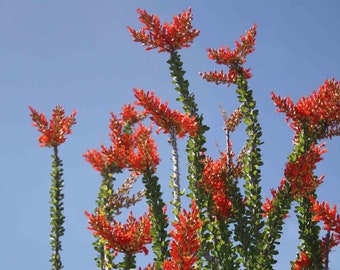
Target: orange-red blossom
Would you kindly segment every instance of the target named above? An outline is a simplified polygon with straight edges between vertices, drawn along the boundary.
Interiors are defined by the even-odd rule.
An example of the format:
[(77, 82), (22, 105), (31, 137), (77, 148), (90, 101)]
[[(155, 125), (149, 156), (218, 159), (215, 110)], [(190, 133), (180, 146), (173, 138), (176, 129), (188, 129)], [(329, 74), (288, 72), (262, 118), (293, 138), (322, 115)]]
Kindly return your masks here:
[(316, 167), (316, 163), (322, 160), (321, 155), (325, 153), (327, 149), (322, 147), (326, 144), (322, 144), (316, 147), (314, 143), (310, 148), (307, 153), (304, 153), (299, 156), (296, 161), (292, 162), (292, 161), (288, 162), (284, 171), (285, 177), (291, 184), (291, 188), (290, 192), (293, 197), (303, 196), (307, 196), (315, 191), (318, 186), (323, 182), (324, 176), (322, 176), (319, 178), (313, 175), (313, 170), (314, 171)]
[(227, 178), (238, 179), (240, 176), (242, 170), (240, 166), (234, 164), (232, 160), (229, 159), (234, 156), (233, 152), (230, 156), (225, 152), (221, 154), (220, 158), (215, 161), (208, 156), (204, 162), (204, 166), (203, 177), (202, 182), (200, 183), (205, 192), (211, 196), (214, 203), (214, 214), (222, 218), (229, 218), (230, 212), (232, 205), (230, 200), (228, 194)]
[(338, 234), (338, 238), (340, 241), (340, 216), (337, 210), (337, 206), (335, 204), (332, 209), (328, 203), (323, 202), (321, 203), (314, 200), (312, 200), (313, 205), (312, 210), (315, 214), (314, 218), (312, 219), (315, 221), (323, 221), (324, 223), (324, 229), (327, 230), (332, 231)]
[(251, 53), (255, 50), (255, 41), (257, 26), (255, 23), (254, 26), (247, 31), (245, 36), (241, 36), (239, 41), (235, 40), (235, 46), (236, 48), (232, 51), (228, 46), (223, 46), (219, 49), (207, 49), (208, 57), (213, 60), (218, 64), (226, 65), (229, 69), (227, 75), (223, 70), (201, 73), (202, 78), (210, 82), (214, 82), (217, 84), (227, 84), (236, 83), (236, 80), (239, 75), (243, 75), (247, 79), (251, 78), (252, 76), (249, 69), (245, 69), (242, 65), (246, 62), (246, 56)]
[(32, 125), (37, 127), (41, 135), (38, 139), (41, 147), (56, 147), (65, 142), (66, 138), (66, 135), (71, 134), (71, 129), (72, 125), (76, 124), (75, 116), (77, 111), (75, 110), (67, 117), (65, 117), (65, 113), (64, 109), (60, 104), (54, 108), (52, 114), (52, 118), (48, 123), (48, 121), (43, 113), (38, 113), (33, 107), (29, 106), (31, 113), (30, 115), (33, 121)]
[(283, 177), (277, 190), (271, 190), (272, 198), (270, 199), (266, 198), (266, 199), (262, 206), (264, 211), (262, 215), (266, 217), (274, 209), (274, 205), (278, 203), (277, 199), (278, 193), (283, 191), (284, 187), (289, 183), (290, 189), (289, 188), (291, 198), (307, 197), (315, 191), (318, 186), (323, 182), (324, 176), (318, 178), (312, 174), (316, 167), (316, 163), (322, 160), (321, 155), (325, 153), (328, 149), (323, 148), (325, 144), (317, 145), (313, 144), (307, 152), (302, 154), (294, 161), (289, 161), (286, 165)]
[(193, 18), (190, 7), (187, 11), (183, 11), (182, 14), (173, 17), (173, 22), (170, 24), (166, 22), (162, 25), (158, 16), (148, 14), (145, 10), (137, 9), (139, 15), (139, 19), (141, 23), (145, 25), (138, 31), (130, 27), (128, 29), (133, 37), (135, 42), (141, 42), (144, 47), (145, 45), (147, 50), (158, 48), (158, 52), (172, 52), (179, 49), (184, 48), (190, 47), (190, 43), (199, 35), (200, 31), (193, 28), (191, 24)]
[(203, 223), (199, 218), (199, 210), (197, 207), (195, 202), (192, 202), (191, 211), (189, 212), (183, 209), (183, 213), (179, 213), (178, 220), (173, 222), (174, 230), (169, 231), (172, 238), (170, 245), (170, 254), (171, 260), (165, 260), (163, 265), (163, 269), (168, 270), (188, 270), (193, 269), (194, 264), (198, 259), (196, 255), (200, 247), (200, 242), (198, 234), (198, 230), (202, 227)]
[(188, 134), (191, 136), (195, 136), (198, 129), (198, 125), (195, 118), (190, 116), (186, 113), (182, 113), (176, 110), (171, 110), (168, 106), (167, 102), (161, 103), (161, 100), (151, 91), (144, 92), (142, 89), (134, 89), (134, 93), (137, 100), (137, 104), (145, 108), (145, 114), (151, 114), (150, 118), (159, 128), (156, 132), (163, 130), (163, 133), (170, 133), (171, 129), (173, 129), (176, 135), (180, 138)]
[(92, 230), (94, 235), (98, 236), (104, 240), (107, 249), (112, 249), (116, 256), (118, 252), (122, 252), (131, 255), (142, 252), (148, 255), (148, 250), (145, 245), (149, 244), (153, 241), (150, 233), (151, 223), (149, 215), (145, 214), (138, 219), (138, 220), (133, 216), (131, 211), (127, 219), (127, 223), (123, 224), (114, 220), (111, 222), (108, 221), (105, 216), (99, 212), (96, 214), (91, 214), (85, 211), (85, 213), (88, 218), (90, 226), (89, 225), (88, 229)]
[(324, 84), (320, 86), (318, 91), (314, 90), (311, 95), (300, 99), (294, 104), (290, 97), (281, 97), (272, 93), (272, 99), (277, 107), (278, 107), (277, 112), (284, 112), (286, 115), (286, 121), (290, 123), (291, 128), (296, 132), (296, 134), (302, 131), (306, 131), (312, 134), (316, 135), (316, 139), (329, 138), (340, 135), (340, 86), (339, 81), (335, 81), (333, 77), (331, 80), (325, 80)]
[(136, 126), (135, 124), (145, 118), (145, 114), (135, 110), (135, 105), (124, 105), (121, 114), (120, 112), (121, 118), (118, 117), (112, 112), (109, 126), (110, 130), (109, 137), (110, 135), (111, 144), (108, 148), (101, 144), (101, 150), (99, 151), (95, 149), (89, 150), (83, 155), (88, 162), (92, 165), (95, 170), (102, 172), (110, 168), (113, 171), (127, 168), (138, 173), (143, 173), (147, 171), (151, 171), (154, 172), (160, 161), (157, 150), (158, 146), (151, 136), (152, 129), (144, 126), (140, 123)]
[(323, 238), (321, 245), (322, 250), (323, 254), (323, 260), (327, 256), (331, 249), (336, 246), (340, 244), (340, 216), (337, 210), (337, 206), (335, 205), (331, 208), (328, 202), (319, 202), (312, 198), (311, 199), (312, 206), (311, 210), (314, 214), (313, 221), (322, 221), (324, 224), (323, 230), (324, 229), (329, 232), (329, 235)]

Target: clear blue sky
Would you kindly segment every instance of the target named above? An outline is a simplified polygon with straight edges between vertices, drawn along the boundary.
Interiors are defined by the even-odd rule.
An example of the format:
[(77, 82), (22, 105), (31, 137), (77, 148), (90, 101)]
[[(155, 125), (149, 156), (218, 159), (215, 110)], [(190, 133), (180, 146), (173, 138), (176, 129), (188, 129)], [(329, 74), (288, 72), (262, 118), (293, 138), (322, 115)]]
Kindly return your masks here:
[[(101, 142), (107, 143), (109, 111), (118, 112), (123, 104), (132, 100), (132, 87), (155, 90), (158, 95), (175, 107), (176, 94), (173, 90), (166, 62), (168, 55), (144, 51), (140, 44), (133, 43), (125, 26), (140, 27), (136, 12), (138, 7), (159, 15), (162, 20), (171, 20), (173, 15), (191, 7), (194, 15), (193, 25), (202, 31), (192, 47), (181, 51), (184, 67), (207, 124), (212, 127), (208, 135), (209, 154), (216, 156), (215, 140), (224, 147), (223, 124), (217, 105), (222, 104), (230, 113), (236, 106), (233, 90), (205, 82), (198, 76), (198, 72), (219, 68), (207, 59), (205, 49), (209, 47), (216, 48), (223, 44), (232, 45), (236, 38), (256, 22), (258, 26), (256, 50), (249, 58), (247, 66), (251, 67), (254, 77), (250, 80), (260, 113), (264, 136), (263, 155), (263, 196), (269, 195), (269, 188), (277, 187), (282, 176), (286, 158), (292, 148), (292, 133), (284, 121), (284, 116), (276, 113), (269, 94), (272, 90), (284, 96), (289, 95), (295, 100), (302, 95), (307, 95), (327, 78), (333, 77), (340, 81), (340, 20), (339, 16), (340, 2), (335, 0), (321, 1), (264, 1), (186, 1), (134, 1), (112, 0), (99, 1), (79, 0), (68, 1), (62, 0), (0, 0), (0, 128), (0, 162), (2, 170), (0, 181), (0, 205), (1, 213), (0, 270), (17, 270), (26, 269), (45, 270), (50, 268), (49, 223), (50, 149), (40, 148), (37, 141), (38, 133), (31, 125), (28, 106), (32, 106), (48, 115), (56, 105), (61, 104), (65, 107), (68, 115), (73, 109), (78, 109), (77, 124), (66, 142), (60, 149), (60, 155), (64, 162), (66, 233), (64, 237), (62, 258), (66, 269), (95, 270), (94, 253), (91, 243), (93, 239), (90, 232), (86, 229), (87, 221), (83, 210), (93, 210), (101, 176), (85, 162), (81, 155), (88, 149), (98, 147)], [(336, 138), (327, 143), (329, 150), (317, 172), (326, 174), (325, 182), (319, 189), (319, 199), (340, 204), (340, 174), (338, 169), (340, 157), (340, 141)], [(291, 218), (285, 227), (285, 234), (276, 269), (281, 270), (289, 269), (289, 261), (295, 258), (296, 249), (297, 223)], [(163, 166), (160, 171), (164, 191), (168, 191), (169, 166)], [(166, 163), (171, 156), (164, 135), (161, 139), (162, 160)], [(331, 269), (340, 269), (340, 254), (333, 252), (331, 256)], [(235, 147), (242, 145), (241, 136), (234, 135)], [(139, 216), (144, 210), (136, 208), (135, 213)], [(185, 168), (185, 158), (183, 153), (182, 163)], [(142, 259), (141, 265), (145, 265), (146, 260)]]

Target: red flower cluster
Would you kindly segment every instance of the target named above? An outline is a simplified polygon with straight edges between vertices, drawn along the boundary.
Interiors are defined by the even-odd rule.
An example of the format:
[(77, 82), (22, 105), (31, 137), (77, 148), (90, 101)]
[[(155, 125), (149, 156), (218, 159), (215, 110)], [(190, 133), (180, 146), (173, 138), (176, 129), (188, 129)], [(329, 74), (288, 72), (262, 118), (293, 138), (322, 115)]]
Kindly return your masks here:
[(325, 176), (321, 176), (320, 179), (313, 175), (313, 172), (316, 167), (316, 163), (322, 160), (321, 155), (325, 153), (327, 149), (322, 147), (326, 144), (322, 144), (317, 147), (313, 143), (308, 152), (300, 155), (295, 162), (291, 161), (287, 163), (284, 173), (285, 177), (281, 179), (280, 185), (277, 190), (271, 190), (272, 198), (270, 199), (266, 198), (265, 202), (263, 204), (263, 216), (265, 217), (273, 210), (274, 206), (277, 201), (277, 194), (282, 191), (287, 183), (288, 181), (290, 185), (290, 194), (293, 198), (297, 198), (301, 196), (307, 197), (316, 190), (316, 189), (322, 182)]
[(322, 147), (326, 144), (323, 144), (316, 146), (313, 144), (307, 153), (304, 153), (299, 156), (296, 161), (292, 162), (293, 161), (287, 162), (284, 174), (286, 179), (290, 182), (291, 186), (291, 194), (293, 197), (300, 196), (307, 196), (311, 193), (322, 183), (324, 176), (322, 176), (319, 178), (313, 175), (313, 171), (316, 167), (316, 163), (322, 160), (321, 155), (325, 153), (327, 149)]
[(151, 137), (151, 128), (147, 128), (140, 123), (136, 128), (134, 125), (145, 117), (145, 114), (136, 111), (134, 105), (125, 105), (121, 113), (122, 118), (118, 118), (115, 114), (111, 113), (111, 117), (109, 126), (110, 130), (110, 139), (112, 143), (110, 147), (101, 146), (101, 152), (95, 149), (89, 150), (83, 155), (88, 162), (98, 171), (103, 172), (109, 169), (114, 172), (121, 169), (128, 168), (139, 173), (143, 173), (150, 170), (154, 172), (160, 161), (155, 141)]
[(88, 150), (83, 156), (87, 162), (89, 162), (95, 170), (102, 172), (107, 169), (109, 168), (109, 166), (113, 165), (115, 159), (111, 146), (108, 150), (104, 145), (101, 145), (101, 152), (96, 149)]
[(340, 216), (337, 210), (337, 206), (335, 204), (332, 209), (328, 203), (323, 202), (321, 203), (317, 201), (313, 198), (311, 198), (312, 205), (311, 210), (314, 214), (313, 221), (322, 221), (324, 224), (323, 230), (324, 228), (328, 233), (322, 240), (321, 244), (322, 254), (323, 261), (325, 261), (329, 254), (332, 249), (340, 243)]
[(159, 156), (157, 150), (157, 146), (155, 142), (151, 137), (152, 129), (144, 126), (140, 124), (138, 128), (135, 129), (133, 134), (134, 138), (134, 151), (128, 157), (128, 161), (130, 168), (138, 172), (142, 173), (150, 170), (154, 172), (156, 168), (160, 161)]
[(317, 139), (328, 138), (335, 136), (340, 135), (340, 86), (339, 81), (335, 81), (333, 77), (331, 80), (325, 80), (325, 84), (320, 86), (318, 91), (314, 91), (309, 97), (303, 97), (297, 101), (295, 105), (289, 97), (282, 98), (278, 95), (272, 94), (272, 99), (278, 108), (277, 111), (286, 113), (286, 122), (291, 121), (290, 126), (296, 133), (296, 134), (302, 131), (306, 131), (315, 135)]
[(161, 25), (159, 17), (156, 15), (152, 15), (148, 14), (145, 10), (137, 9), (139, 15), (139, 19), (141, 23), (145, 25), (140, 31), (138, 31), (130, 27), (128, 29), (133, 37), (135, 42), (141, 42), (143, 46), (147, 46), (146, 50), (158, 48), (158, 52), (172, 52), (179, 49), (184, 48), (190, 47), (190, 43), (199, 35), (200, 31), (193, 28), (191, 24), (193, 18), (190, 7), (187, 11), (183, 11), (183, 13), (173, 17), (174, 20), (171, 24), (165, 23)]
[(31, 116), (33, 123), (32, 125), (38, 127), (39, 132), (43, 134), (39, 137), (39, 142), (41, 147), (56, 147), (65, 142), (67, 134), (71, 134), (71, 129), (72, 125), (76, 124), (75, 116), (76, 114), (76, 109), (69, 115), (71, 116), (65, 117), (64, 107), (58, 105), (53, 111), (52, 115), (52, 119), (48, 122), (44, 114), (42, 113), (38, 113), (34, 108), (30, 106), (29, 108), (31, 112), (30, 116)]
[[(209, 157), (207, 157), (204, 164), (203, 178), (201, 184), (206, 193), (211, 195), (215, 207), (214, 211), (217, 216), (225, 218), (229, 218), (230, 211), (232, 206), (230, 201), (227, 195), (227, 191), (228, 187), (226, 182), (228, 175), (236, 179), (241, 175), (241, 169), (236, 166), (230, 161), (228, 155), (223, 152), (218, 160), (214, 161)], [(230, 167), (228, 169), (228, 162)]]
[(223, 46), (219, 49), (207, 49), (208, 53), (208, 57), (213, 60), (218, 64), (226, 65), (229, 69), (226, 75), (222, 69), (219, 73), (217, 71), (201, 73), (200, 75), (205, 79), (210, 82), (214, 82), (217, 84), (227, 84), (236, 83), (236, 77), (242, 74), (246, 79), (252, 78), (251, 77), (250, 69), (246, 69), (242, 66), (246, 61), (246, 56), (254, 51), (256, 32), (257, 27), (255, 23), (254, 26), (247, 31), (245, 36), (241, 36), (240, 41), (235, 41), (235, 48), (232, 52), (229, 47)]
[(308, 266), (310, 266), (311, 262), (310, 258), (308, 256), (305, 252), (300, 252), (299, 254), (299, 258), (293, 263), (292, 268), (294, 270), (299, 270), (308, 269)]
[(137, 100), (138, 100), (137, 104), (145, 108), (145, 113), (151, 115), (151, 119), (159, 128), (157, 132), (162, 129), (164, 133), (170, 133), (170, 130), (173, 129), (178, 137), (184, 137), (188, 132), (191, 136), (195, 136), (198, 129), (198, 125), (196, 121), (195, 117), (191, 117), (187, 114), (184, 114), (176, 110), (171, 111), (168, 106), (167, 102), (161, 104), (161, 101), (154, 93), (149, 91), (145, 92), (141, 89), (134, 89), (134, 93)]
[(148, 250), (145, 245), (149, 244), (153, 241), (150, 232), (151, 224), (149, 215), (145, 214), (137, 220), (132, 214), (131, 211), (126, 224), (122, 224), (114, 220), (110, 223), (105, 217), (106, 216), (98, 212), (96, 215), (85, 212), (86, 216), (88, 217), (90, 226), (89, 225), (88, 229), (92, 230), (94, 235), (98, 236), (104, 240), (105, 244), (108, 249), (112, 249), (115, 253), (116, 256), (118, 252), (122, 252), (130, 255), (141, 252), (148, 254)]
[(140, 112), (135, 108), (135, 104), (125, 104), (122, 109), (122, 112), (120, 112), (123, 122), (130, 126), (136, 123), (137, 123), (145, 118), (145, 114)]
[(191, 211), (188, 213), (185, 209), (183, 214), (179, 212), (178, 218), (179, 220), (172, 223), (175, 230), (170, 230), (170, 236), (173, 238), (170, 244), (171, 249), (170, 252), (171, 260), (165, 260), (163, 266), (164, 270), (188, 270), (193, 269), (193, 266), (197, 260), (196, 254), (200, 247), (200, 242), (198, 234), (198, 230), (202, 227), (203, 223), (199, 218), (199, 210), (197, 207), (195, 202), (192, 202)]
[(337, 207), (335, 204), (331, 209), (328, 202), (323, 202), (321, 203), (314, 200), (311, 200), (313, 205), (312, 210), (315, 214), (314, 218), (312, 219), (315, 221), (323, 221), (324, 225), (324, 229), (328, 231), (334, 232), (336, 237), (336, 245), (338, 245), (340, 241), (340, 216), (338, 212), (337, 211)]

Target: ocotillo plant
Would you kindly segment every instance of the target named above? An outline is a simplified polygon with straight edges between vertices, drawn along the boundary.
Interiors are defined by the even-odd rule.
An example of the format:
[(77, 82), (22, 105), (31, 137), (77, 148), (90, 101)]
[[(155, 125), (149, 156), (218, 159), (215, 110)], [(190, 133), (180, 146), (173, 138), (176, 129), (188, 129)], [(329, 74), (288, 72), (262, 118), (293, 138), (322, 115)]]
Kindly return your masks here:
[[(209, 127), (200, 111), (195, 96), (185, 75), (180, 50), (189, 47), (200, 33), (192, 24), (191, 8), (172, 18), (174, 22), (161, 24), (159, 17), (138, 8), (139, 20), (143, 25), (141, 29), (127, 28), (134, 41), (142, 44), (146, 49), (168, 54), (168, 65), (177, 100), (182, 105), (182, 111), (174, 110), (151, 90), (133, 89), (134, 101), (124, 106), (119, 114), (111, 113), (109, 124), (110, 146), (101, 145), (100, 149), (87, 150), (83, 157), (103, 176), (97, 199), (97, 206), (93, 213), (86, 212), (90, 228), (96, 239), (93, 246), (98, 253), (96, 260), (98, 269), (137, 269), (137, 253), (150, 254), (147, 246), (151, 243), (153, 255), (145, 269), (224, 269), (231, 270), (244, 269), (253, 270), (274, 269), (284, 225), (293, 204), (299, 225), (299, 243), (296, 260), (291, 262), (291, 269), (329, 269), (329, 257), (331, 249), (340, 243), (340, 218), (336, 207), (317, 200), (317, 192), (324, 179), (315, 175), (316, 164), (321, 161), (326, 150), (323, 140), (340, 136), (340, 83), (333, 78), (327, 80), (309, 96), (300, 98), (295, 104), (290, 98), (272, 93), (271, 97), (279, 112), (285, 113), (287, 121), (294, 132), (292, 152), (288, 156), (283, 175), (277, 189), (271, 190), (272, 198), (264, 198), (262, 192), (262, 162), (261, 146), (263, 142), (258, 108), (249, 81), (253, 74), (246, 64), (247, 59), (255, 50), (257, 27), (256, 23), (235, 42), (235, 49), (226, 46), (216, 49), (207, 49), (208, 57), (222, 67), (219, 71), (200, 72), (203, 80), (235, 89), (239, 105), (229, 116), (222, 108), (226, 145), (216, 160), (207, 154), (206, 133)], [(167, 135), (171, 151), (172, 171), (166, 176), (159, 176), (157, 169), (160, 161), (156, 137), (160, 132)], [(119, 214), (143, 200), (148, 204), (143, 215), (138, 219), (130, 212), (126, 223), (122, 223)], [(186, 139), (185, 153), (187, 158), (182, 168), (187, 168), (186, 180), (180, 174), (180, 160), (178, 139)], [(236, 154), (232, 141), (237, 132), (243, 132), (246, 137), (242, 149)], [(130, 191), (134, 183), (140, 180), (145, 188), (131, 196)], [(172, 198), (168, 201), (161, 190), (162, 185), (170, 185)], [(127, 171), (129, 175), (120, 187), (116, 187), (116, 179), (124, 176)], [(171, 204), (173, 208), (172, 214), (168, 213), (167, 208)], [(186, 210), (184, 200), (190, 204), (190, 210)], [(170, 178), (169, 184), (159, 179)], [(39, 116), (32, 118), (37, 123)], [(188, 189), (182, 189), (184, 182)]]

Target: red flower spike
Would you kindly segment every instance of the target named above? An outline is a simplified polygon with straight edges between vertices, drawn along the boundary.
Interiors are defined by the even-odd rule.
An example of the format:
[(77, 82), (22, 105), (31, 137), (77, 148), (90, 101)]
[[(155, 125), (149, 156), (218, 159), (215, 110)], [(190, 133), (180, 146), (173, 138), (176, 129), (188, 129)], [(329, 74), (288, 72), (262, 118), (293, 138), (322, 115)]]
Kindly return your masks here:
[(126, 167), (126, 158), (123, 157), (125, 156), (121, 156), (119, 151), (114, 151), (113, 147), (111, 145), (108, 149), (103, 145), (101, 145), (101, 151), (95, 150), (97, 149), (88, 150), (83, 156), (87, 162), (89, 162), (96, 171), (102, 172), (106, 171), (109, 167), (112, 167), (113, 171), (122, 169)]
[(134, 89), (134, 93), (137, 100), (138, 100), (137, 104), (145, 108), (146, 113), (151, 115), (150, 119), (155, 122), (155, 123), (159, 128), (156, 132), (163, 130), (163, 133), (170, 133), (170, 129), (173, 128), (176, 134), (179, 138), (183, 137), (187, 134), (190, 134), (190, 136), (195, 136), (198, 129), (198, 125), (196, 121), (195, 117), (191, 117), (187, 114), (184, 114), (176, 110), (171, 111), (167, 103), (161, 103), (161, 101), (154, 93), (149, 91), (145, 92), (141, 89)]
[(246, 62), (246, 56), (251, 53), (255, 50), (255, 41), (257, 26), (255, 23), (254, 26), (247, 31), (245, 36), (241, 36), (239, 41), (235, 41), (235, 48), (233, 52), (229, 47), (223, 46), (219, 49), (207, 49), (208, 57), (213, 60), (218, 64), (226, 65), (229, 69), (227, 75), (221, 70), (218, 74), (217, 71), (201, 73), (200, 74), (202, 78), (210, 82), (214, 82), (217, 84), (227, 84), (228, 86), (233, 83), (236, 83), (236, 78), (241, 74), (247, 79), (251, 78), (252, 76), (249, 69), (245, 69), (242, 65)]
[[(110, 131), (109, 135), (111, 140), (112, 144), (108, 150), (103, 152), (107, 153), (110, 157), (111, 154), (112, 158), (111, 160), (114, 164), (122, 169), (129, 167), (128, 163), (128, 159), (130, 154), (133, 150), (134, 147), (133, 134), (125, 131), (124, 127), (126, 123), (123, 119), (118, 118), (114, 113), (111, 113), (111, 117), (109, 125)], [(127, 121), (134, 121), (138, 115), (135, 113), (133, 113), (132, 118), (126, 118)], [(122, 113), (123, 117), (127, 117), (127, 114), (124, 114), (124, 106)]]
[(315, 221), (323, 221), (325, 230), (334, 232), (337, 234), (338, 242), (340, 239), (340, 216), (337, 210), (337, 206), (335, 204), (331, 209), (328, 202), (321, 202), (323, 203), (318, 202), (313, 199), (311, 199), (312, 205), (313, 203), (312, 210), (315, 214), (314, 218), (312, 219)]
[(322, 147), (326, 144), (322, 144), (316, 147), (314, 143), (310, 148), (308, 152), (300, 155), (295, 162), (287, 162), (284, 174), (286, 179), (290, 182), (291, 186), (291, 195), (294, 197), (303, 196), (307, 196), (311, 193), (323, 182), (324, 176), (318, 178), (313, 175), (313, 171), (316, 167), (316, 163), (322, 160), (321, 155), (325, 153), (327, 149)]
[(157, 15), (152, 15), (148, 14), (145, 10), (137, 9), (139, 15), (139, 19), (141, 23), (145, 25), (140, 31), (138, 31), (130, 27), (128, 29), (134, 39), (135, 42), (141, 42), (144, 47), (145, 45), (147, 50), (158, 48), (158, 52), (172, 52), (179, 49), (184, 48), (190, 47), (190, 43), (199, 35), (200, 31), (193, 28), (191, 24), (193, 17), (191, 13), (191, 7), (187, 11), (183, 11), (182, 14), (173, 17), (173, 21), (171, 24), (167, 23), (161, 24), (159, 19)]
[(128, 161), (130, 168), (140, 173), (151, 172), (149, 171), (155, 172), (157, 166), (160, 162), (159, 155), (157, 151), (158, 146), (157, 146), (155, 141), (151, 137), (152, 128), (147, 128), (141, 124), (139, 127), (135, 129), (133, 135), (133, 139), (135, 143), (134, 145), (134, 149), (129, 156)]
[(331, 80), (325, 80), (324, 84), (320, 86), (318, 91), (314, 91), (310, 96), (301, 98), (294, 104), (290, 97), (281, 98), (279, 95), (272, 94), (272, 99), (277, 107), (278, 107), (277, 112), (284, 112), (286, 115), (286, 121), (290, 123), (291, 128), (296, 132), (295, 137), (296, 138), (298, 133), (302, 131), (306, 131), (316, 136), (316, 139), (331, 138), (340, 135), (340, 86), (339, 81), (335, 81), (333, 77)]
[(172, 238), (170, 245), (171, 248), (170, 253), (171, 260), (165, 260), (163, 266), (164, 270), (188, 270), (193, 269), (194, 264), (199, 259), (195, 256), (200, 247), (200, 242), (198, 234), (198, 230), (202, 227), (203, 223), (199, 218), (199, 210), (197, 207), (195, 202), (193, 200), (190, 213), (183, 209), (183, 213), (179, 213), (178, 220), (173, 222), (174, 229), (170, 231), (170, 235)]
[(126, 123), (130, 125), (137, 123), (145, 118), (145, 114), (140, 112), (139, 111), (135, 109), (135, 104), (131, 105), (132, 104), (128, 104), (123, 106), (122, 111), (120, 114), (122, 118), (122, 122), (123, 120), (125, 124)]
[(235, 40), (235, 48), (232, 52), (229, 47), (223, 46), (219, 49), (207, 49), (208, 53), (208, 57), (212, 60), (215, 60), (216, 64), (221, 64), (229, 66), (229, 67), (240, 66), (246, 62), (246, 56), (254, 51), (255, 41), (257, 26), (255, 23), (254, 26), (247, 31), (246, 32), (246, 36), (241, 36), (240, 38), (241, 42)]
[(228, 75), (223, 72), (223, 70), (220, 70), (220, 72), (215, 71), (211, 72), (206, 72), (202, 74), (201, 73), (202, 78), (208, 81), (209, 82), (213, 82), (218, 85), (221, 84), (227, 84), (230, 82), (229, 73), (228, 74)]
[(76, 110), (75, 110), (67, 117), (65, 117), (65, 113), (63, 107), (59, 105), (53, 111), (52, 115), (52, 119), (48, 122), (44, 114), (42, 113), (38, 113), (33, 107), (29, 106), (31, 113), (30, 115), (33, 121), (32, 125), (37, 127), (39, 132), (42, 134), (39, 138), (39, 142), (41, 147), (56, 147), (65, 142), (66, 138), (66, 135), (71, 134), (71, 128), (76, 122), (75, 118)]
[(110, 223), (103, 214), (99, 213), (95, 214), (91, 214), (85, 211), (86, 216), (88, 217), (90, 226), (87, 228), (93, 232), (93, 234), (102, 238), (105, 242), (106, 248), (111, 249), (116, 253), (121, 252), (131, 255), (141, 252), (148, 254), (148, 250), (145, 245), (152, 243), (152, 238), (150, 234), (151, 223), (149, 215), (145, 214), (137, 220), (132, 214), (132, 211), (127, 219), (127, 223), (123, 224), (114, 220)]
[(109, 135), (112, 144), (107, 148), (103, 145), (101, 145), (101, 151), (95, 150), (89, 150), (83, 155), (87, 162), (91, 164), (95, 170), (102, 172), (106, 171), (108, 169), (112, 172), (127, 168), (138, 173), (143, 173), (147, 171), (155, 172), (156, 168), (160, 161), (155, 141), (150, 137), (152, 129), (144, 126), (140, 124), (137, 128), (133, 126), (137, 123), (144, 119), (146, 115), (144, 112), (138, 112), (135, 108), (135, 104), (133, 105), (128, 104), (124, 106), (120, 114), (122, 118), (118, 118), (114, 113), (111, 113), (111, 117), (109, 125), (110, 131)]
[(102, 172), (108, 165), (108, 158), (103, 155), (103, 153), (95, 149), (91, 149), (93, 150), (88, 150), (83, 156), (87, 162), (89, 162), (95, 170)]
[[(226, 182), (227, 176), (230, 175), (235, 179), (236, 179), (240, 176), (241, 172), (233, 162), (228, 160), (228, 155), (223, 152), (218, 160), (214, 161), (209, 157), (206, 158), (204, 165), (203, 178), (201, 183), (202, 187), (207, 193), (211, 195), (214, 202), (214, 212), (218, 217), (227, 218), (229, 217), (232, 205), (227, 195), (227, 190), (228, 188)], [(228, 163), (230, 163), (230, 168), (228, 168)]]

